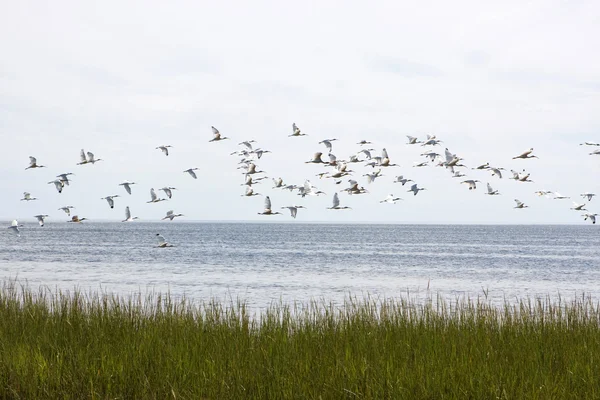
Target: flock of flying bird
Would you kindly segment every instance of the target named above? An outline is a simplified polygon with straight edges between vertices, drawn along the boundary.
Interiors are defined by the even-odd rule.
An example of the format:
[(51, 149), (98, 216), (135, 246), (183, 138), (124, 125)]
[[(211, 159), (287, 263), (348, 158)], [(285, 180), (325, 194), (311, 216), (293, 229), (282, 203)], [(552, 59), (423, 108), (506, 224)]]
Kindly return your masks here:
[[(363, 175), (369, 184), (375, 182), (384, 169), (399, 166), (392, 162), (385, 147), (379, 155), (375, 155), (374, 149), (368, 147), (373, 143), (363, 140), (356, 144), (361, 148), (346, 160), (338, 159), (333, 153), (333, 143), (339, 139), (332, 138), (322, 140), (317, 144), (324, 145), (327, 150), (327, 158), (323, 161), (323, 151), (316, 152), (305, 164), (318, 164), (329, 169), (316, 175), (321, 179), (333, 179), (336, 185), (340, 185), (345, 177), (349, 177), (355, 172), (349, 168), (353, 164), (361, 164), (372, 168), (372, 172)], [(446, 147), (443, 154), (435, 152), (444, 143), (435, 136), (428, 135), (422, 141), (412, 136), (407, 136), (407, 145), (413, 146), (418, 145), (426, 149), (421, 155), (425, 161), (415, 163), (413, 167), (424, 167), (432, 165), (446, 168), (453, 178), (467, 177), (462, 171), (468, 167), (461, 162), (463, 158), (451, 152)], [(249, 140), (238, 143), (243, 149), (230, 154), (240, 156), (239, 162), (245, 182), (240, 185), (246, 187), (243, 197), (250, 197), (262, 195), (254, 191), (255, 185), (268, 178), (262, 170), (257, 169), (257, 161), (271, 151), (253, 147), (256, 141)], [(287, 184), (280, 178), (272, 178), (274, 185), (273, 189), (296, 191), (300, 197), (326, 195), (307, 180), (301, 185)], [(168, 186), (159, 189), (168, 198), (160, 198), (154, 188), (150, 188), (150, 200), (146, 203), (156, 203), (168, 200), (172, 197), (175, 187)], [(370, 193), (354, 179), (348, 179), (349, 186), (339, 191), (353, 196)], [(403, 186), (409, 182), (413, 183), (407, 191), (415, 196), (427, 188), (421, 187), (411, 179), (398, 174), (393, 181)], [(53, 184), (60, 194), (70, 183), (70, 172), (60, 174), (47, 184)], [(471, 170), (488, 171), (492, 175), (502, 180), (504, 168), (485, 163)], [(510, 170), (509, 178), (519, 182), (532, 182), (530, 174), (524, 169), (520, 171)], [(81, 149), (79, 165), (92, 165), (103, 160)], [(280, 211), (273, 211), (270, 196), (265, 196), (263, 211), (257, 214), (266, 216), (281, 215)], [(342, 205), (337, 190), (333, 195), (330, 210), (346, 210), (352, 208)], [(557, 192), (540, 190), (534, 194), (558, 200), (570, 199)], [(78, 223), (87, 220), (76, 215), (71, 216), (72, 205), (58, 208), (72, 218), (66, 222)], [(538, 158), (530, 149), (512, 158), (515, 160), (529, 160)], [(289, 205), (280, 208), (288, 210), (293, 218), (297, 218), (298, 210), (306, 208), (302, 205)], [(218, 129), (212, 126), (213, 138), (208, 142), (219, 142), (230, 138), (221, 135)], [(459, 182), (467, 186), (469, 190), (477, 190), (478, 179), (466, 179)], [(293, 123), (290, 137), (297, 138), (308, 136)], [(170, 209), (161, 220), (172, 220), (183, 215)], [(403, 199), (391, 194), (379, 202), (394, 204)], [(126, 181), (119, 184), (130, 196), (135, 182)], [(158, 247), (174, 247), (161, 235), (157, 233)], [(30, 156), (30, 163), (26, 170), (46, 167), (37, 163), (37, 158)], [(132, 215), (128, 205), (125, 209), (125, 219), (121, 222), (130, 222), (139, 218)], [(111, 210), (115, 205), (114, 199), (121, 196), (117, 194), (100, 198), (106, 200)], [(581, 215), (595, 225), (598, 214), (587, 212)], [(484, 194), (491, 196), (500, 195), (488, 182)], [(585, 204), (573, 203), (572, 211), (588, 211)], [(19, 234), (20, 223), (14, 219), (8, 228)], [(38, 200), (28, 192), (24, 192), (21, 200), (26, 202)], [(198, 168), (191, 168), (183, 171), (196, 180)], [(163, 145), (155, 147), (168, 157), (170, 145)], [(530, 207), (516, 198), (514, 209), (522, 209)], [(42, 227), (48, 214), (40, 214), (34, 216)], [(585, 192), (580, 195), (589, 202), (597, 195), (593, 193)], [(585, 142), (580, 145), (600, 147), (600, 143)], [(600, 149), (591, 151), (590, 155), (600, 155)]]

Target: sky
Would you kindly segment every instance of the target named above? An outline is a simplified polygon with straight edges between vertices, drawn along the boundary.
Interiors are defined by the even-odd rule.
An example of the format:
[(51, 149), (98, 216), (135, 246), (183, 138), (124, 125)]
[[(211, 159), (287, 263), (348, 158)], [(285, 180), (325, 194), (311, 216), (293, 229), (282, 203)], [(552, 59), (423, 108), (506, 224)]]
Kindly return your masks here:
[[(0, 220), (32, 221), (35, 214), (49, 214), (48, 223), (64, 222), (69, 218), (57, 208), (73, 204), (75, 214), (93, 221), (122, 221), (126, 205), (142, 221), (159, 221), (169, 209), (186, 215), (180, 221), (232, 221), (429, 223), (584, 224), (581, 213), (569, 209), (584, 191), (599, 193), (600, 157), (587, 154), (596, 149), (578, 145), (584, 141), (600, 142), (600, 3), (592, 1), (418, 2), (307, 1), (294, 3), (257, 0), (221, 2), (194, 1), (12, 2), (5, 3), (0, 18), (0, 138), (4, 148), (0, 163), (4, 194), (0, 199)], [(397, 167), (384, 168), (383, 175), (370, 185), (362, 175), (374, 171), (369, 167), (352, 163), (353, 177), (370, 192), (359, 196), (340, 193), (340, 202), (352, 210), (329, 210), (333, 193), (348, 186), (315, 176), (329, 168), (304, 163), (317, 151), (328, 152), (319, 141), (334, 137), (333, 153), (341, 160), (360, 150), (358, 140), (369, 140), (378, 155), (384, 147)], [(423, 138), (430, 133), (443, 141), (437, 152), (447, 147), (470, 167), (485, 164), (531, 172), (532, 184), (493, 177), (487, 172), (464, 170), (468, 178), (483, 181), (473, 192), (442, 167), (412, 167), (426, 148), (407, 145), (406, 134)], [(270, 196), (274, 208), (285, 215), (262, 216), (264, 196), (242, 197), (244, 176), (231, 152), (241, 149), (239, 141), (256, 140), (255, 147), (271, 150), (255, 163), (270, 178), (281, 176), (286, 184), (302, 185), (306, 179), (327, 195), (307, 198), (273, 188), (270, 179), (255, 187), (255, 191)], [(177, 187), (172, 200), (148, 205), (150, 188)], [(414, 196), (392, 180), (401, 173), (428, 190)], [(76, 174), (60, 195), (49, 181), (66, 171)], [(93, 165), (76, 165), (82, 148), (105, 160)], [(534, 195), (537, 190), (557, 191), (571, 199), (555, 200)], [(295, 221), (280, 206), (305, 205)], [(532, 146), (539, 159), (511, 160)], [(210, 144), (212, 126), (230, 139)], [(31, 155), (48, 168), (24, 170)], [(501, 196), (484, 196), (486, 181), (501, 192)], [(118, 184), (124, 180), (137, 182), (129, 196)], [(405, 199), (395, 204), (379, 204), (390, 193)], [(289, 137), (293, 121), (308, 137)], [(119, 194), (113, 210), (101, 197)], [(168, 157), (155, 148), (166, 143), (173, 146)], [(600, 213), (600, 196), (585, 208)], [(181, 171), (197, 166), (198, 181)], [(39, 199), (31, 202), (20, 201), (25, 190)], [(525, 202), (530, 208), (514, 209), (514, 198)]]

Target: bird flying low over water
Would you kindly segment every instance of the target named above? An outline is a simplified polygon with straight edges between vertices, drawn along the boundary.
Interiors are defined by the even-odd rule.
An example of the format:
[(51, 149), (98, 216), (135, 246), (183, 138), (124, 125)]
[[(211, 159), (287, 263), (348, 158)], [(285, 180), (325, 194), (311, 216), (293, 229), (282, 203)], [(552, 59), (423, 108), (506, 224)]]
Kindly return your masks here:
[(174, 247), (172, 244), (168, 243), (162, 235), (157, 233), (156, 236), (158, 243), (157, 247), (162, 248), (170, 247)]
[(298, 209), (303, 209), (306, 207), (302, 206), (287, 206), (285, 207), (281, 207), (282, 209), (286, 209), (290, 210), (291, 216), (292, 217), (295, 219), (296, 218)]
[(74, 208), (75, 208), (75, 207), (68, 205), (69, 206), (65, 206), (58, 209), (58, 210), (62, 210), (63, 211), (69, 216), (70, 216), (70, 210)]
[(282, 214), (279, 212), (273, 212), (272, 209), (271, 201), (269, 196), (266, 196), (264, 203), (264, 211), (261, 213), (257, 213), (260, 215), (275, 215)]
[(586, 220), (591, 219), (589, 220), (593, 223), (591, 224), (596, 224), (596, 217), (599, 215), (595, 213), (593, 214), (586, 213), (586, 214), (581, 215), (585, 218), (583, 219)]
[(49, 216), (44, 214), (42, 215), (36, 215), (34, 216), (37, 220), (40, 226), (42, 227), (44, 226), (45, 218), (46, 218)]
[(139, 219), (137, 216), (132, 217), (131, 214), (129, 206), (128, 205), (125, 209), (125, 219), (121, 222), (130, 222), (134, 220)]
[(80, 218), (76, 215), (74, 215), (71, 219), (71, 220), (66, 221), (68, 222), (77, 223), (81, 223), (83, 221), (87, 219), (88, 218)]
[(19, 227), (23, 225), (20, 225), (17, 220), (13, 220), (10, 226), (7, 227), (7, 229), (11, 229), (11, 231), (19, 236), (20, 236), (20, 232)]
[(351, 209), (350, 207), (346, 206), (341, 207), (339, 197), (337, 193), (334, 193), (332, 201), (332, 207), (327, 207), (327, 209), (338, 210), (347, 209)]
[(174, 214), (174, 212), (173, 210), (169, 210), (168, 212), (167, 210), (166, 216), (161, 219), (163, 220), (168, 219), (171, 221), (175, 218), (177, 217), (184, 216), (183, 214)]

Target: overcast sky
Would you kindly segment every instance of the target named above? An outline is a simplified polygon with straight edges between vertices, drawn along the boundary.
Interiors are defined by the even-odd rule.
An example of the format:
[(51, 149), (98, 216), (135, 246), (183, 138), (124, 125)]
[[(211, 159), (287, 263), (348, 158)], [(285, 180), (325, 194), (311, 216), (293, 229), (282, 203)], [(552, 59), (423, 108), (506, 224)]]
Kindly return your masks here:
[[(600, 156), (588, 156), (593, 149), (578, 145), (583, 141), (600, 141), (600, 3), (592, 1), (504, 1), (494, 5), (479, 1), (383, 2), (331, 1), (283, 2), (257, 0), (224, 2), (190, 1), (156, 2), (4, 2), (0, 16), (0, 131), (3, 147), (0, 170), (4, 193), (0, 200), (0, 219), (28, 222), (36, 213), (50, 214), (47, 224), (68, 219), (58, 207), (73, 204), (77, 215), (94, 220), (122, 220), (126, 204), (143, 221), (159, 220), (169, 208), (186, 215), (182, 220), (292, 221), (289, 215), (269, 217), (256, 215), (263, 210), (263, 196), (244, 198), (243, 177), (231, 152), (240, 149), (238, 141), (254, 139), (259, 147), (272, 151), (256, 163), (270, 177), (282, 177), (286, 184), (302, 184), (306, 178), (328, 195), (302, 199), (294, 193), (273, 189), (270, 179), (254, 189), (271, 197), (274, 210), (286, 205), (305, 204), (296, 221), (434, 223), (584, 223), (578, 212), (569, 209), (585, 190), (599, 193)], [(327, 168), (303, 163), (316, 151), (327, 152), (319, 140), (337, 138), (332, 151), (340, 159), (359, 151), (358, 140), (371, 140), (378, 155), (385, 146), (392, 161), (402, 167), (383, 169), (384, 176), (369, 186), (362, 175), (372, 168), (353, 164), (354, 176), (371, 193), (359, 196), (340, 195), (341, 202), (353, 210), (330, 211), (332, 193), (347, 186), (314, 176)], [(424, 148), (406, 145), (406, 135), (436, 134), (450, 150), (472, 167), (486, 162), (508, 169), (529, 170), (533, 184), (492, 177), (488, 172), (465, 170), (469, 177), (484, 182), (473, 192), (441, 167), (413, 168)], [(171, 201), (148, 205), (150, 187), (177, 186)], [(429, 190), (414, 196), (392, 180), (401, 173)], [(49, 182), (61, 172), (75, 172), (72, 184), (59, 194)], [(77, 167), (81, 147), (106, 161)], [(570, 200), (537, 198), (535, 190), (559, 191)], [(510, 159), (532, 146), (540, 159), (526, 160)], [(212, 124), (232, 140), (210, 143)], [(30, 154), (48, 168), (25, 170)], [(405, 199), (396, 205), (378, 203), (390, 193)], [(289, 138), (293, 121), (309, 136)], [(137, 181), (130, 196), (118, 184), (124, 180)], [(485, 182), (491, 183), (502, 196), (484, 196)], [(112, 211), (101, 197), (120, 194)], [(164, 144), (173, 145), (168, 158), (154, 147)], [(514, 210), (515, 197), (530, 205), (530, 209)], [(181, 171), (198, 166), (198, 181)], [(600, 196), (586, 208), (600, 214)], [(24, 191), (30, 192), (38, 201), (19, 201)]]

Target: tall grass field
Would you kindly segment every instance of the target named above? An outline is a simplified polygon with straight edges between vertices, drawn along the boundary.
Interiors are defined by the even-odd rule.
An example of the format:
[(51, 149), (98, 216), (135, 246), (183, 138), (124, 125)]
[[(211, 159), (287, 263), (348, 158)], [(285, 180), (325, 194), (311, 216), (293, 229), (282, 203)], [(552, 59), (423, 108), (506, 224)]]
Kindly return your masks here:
[(343, 305), (334, 305), (320, 301), (299, 305), (277, 304), (255, 315), (242, 302), (194, 304), (160, 295), (129, 297), (42, 289), (33, 291), (12, 281), (5, 282), (0, 291), (0, 398), (19, 399), (247, 399), (571, 399), (600, 398), (600, 313), (598, 305), (585, 297), (563, 304), (546, 300), (525, 300), (517, 305), (492, 306), (483, 299), (447, 302), (437, 298), (420, 306), (407, 300), (348, 299)]

